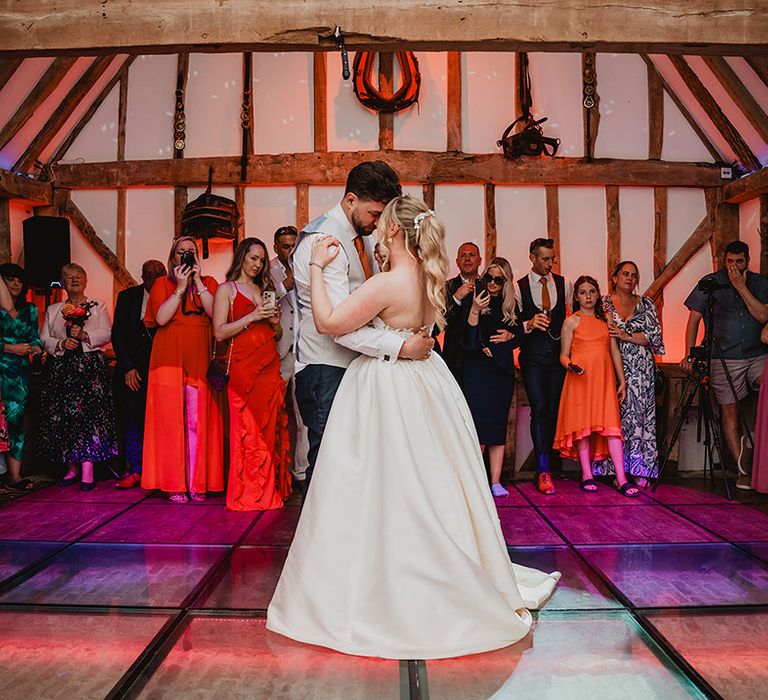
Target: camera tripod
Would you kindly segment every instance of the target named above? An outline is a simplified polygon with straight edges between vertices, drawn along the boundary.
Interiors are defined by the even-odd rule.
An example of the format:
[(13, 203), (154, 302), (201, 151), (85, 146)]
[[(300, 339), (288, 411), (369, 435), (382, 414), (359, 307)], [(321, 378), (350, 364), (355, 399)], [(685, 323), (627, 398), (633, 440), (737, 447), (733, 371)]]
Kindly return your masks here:
[(688, 412), (695, 398), (698, 398), (697, 441), (704, 444), (704, 474), (708, 468), (713, 476), (716, 465), (722, 477), (727, 499), (732, 500), (731, 492), (725, 470), (719, 424), (713, 406), (714, 397), (711, 386), (711, 369), (713, 360), (721, 363), (733, 400), (736, 405), (740, 421), (750, 442), (754, 448), (753, 438), (749, 430), (718, 340), (712, 336), (714, 297), (714, 290), (707, 291), (707, 320), (705, 324), (705, 335), (701, 345), (691, 348), (689, 357), (693, 362), (692, 368), (684, 383), (680, 398), (675, 408), (672, 418), (659, 449), (659, 471), (652, 489), (655, 492), (661, 480), (673, 448), (679, 437)]

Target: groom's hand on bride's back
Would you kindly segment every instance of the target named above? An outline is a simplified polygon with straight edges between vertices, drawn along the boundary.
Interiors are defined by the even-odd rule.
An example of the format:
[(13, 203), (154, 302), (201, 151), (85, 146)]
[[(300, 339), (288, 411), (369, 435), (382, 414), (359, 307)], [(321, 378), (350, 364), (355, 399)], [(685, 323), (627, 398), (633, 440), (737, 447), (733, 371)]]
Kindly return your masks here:
[(424, 331), (415, 334), (406, 340), (401, 347), (398, 358), (402, 359), (423, 360), (428, 358), (434, 346), (435, 340)]

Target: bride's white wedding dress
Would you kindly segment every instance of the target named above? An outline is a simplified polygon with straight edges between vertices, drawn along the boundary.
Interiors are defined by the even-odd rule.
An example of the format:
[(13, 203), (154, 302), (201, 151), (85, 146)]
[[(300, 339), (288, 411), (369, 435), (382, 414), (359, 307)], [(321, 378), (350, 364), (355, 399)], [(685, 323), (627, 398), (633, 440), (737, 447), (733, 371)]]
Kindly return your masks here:
[[(398, 659), (432, 659), (476, 653), (510, 645), (526, 635), (533, 620), (527, 608), (537, 608), (552, 592), (560, 573), (548, 574), (511, 563), (490, 492), (472, 418), (459, 386), (440, 357), (434, 353), (427, 360), (387, 363), (362, 355), (348, 367), (333, 403), (308, 494), (290, 551), (268, 611), (267, 628), (294, 639), (353, 654)], [(373, 319), (377, 327), (387, 327), (380, 319)]]

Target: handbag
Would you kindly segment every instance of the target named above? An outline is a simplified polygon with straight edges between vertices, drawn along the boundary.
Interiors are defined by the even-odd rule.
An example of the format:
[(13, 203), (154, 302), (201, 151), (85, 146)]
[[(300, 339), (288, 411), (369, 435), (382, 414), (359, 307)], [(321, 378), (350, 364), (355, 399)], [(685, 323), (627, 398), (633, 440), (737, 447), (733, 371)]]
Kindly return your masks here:
[[(206, 372), (206, 376), (212, 388), (217, 392), (221, 392), (226, 389), (229, 379), (229, 374), (231, 363), (232, 352), (235, 338), (233, 336), (229, 343), (226, 359), (226, 364), (217, 356), (216, 351), (217, 341), (213, 337), (212, 344), (212, 355)], [(233, 322), (233, 301), (234, 297), (230, 296), (229, 322)]]

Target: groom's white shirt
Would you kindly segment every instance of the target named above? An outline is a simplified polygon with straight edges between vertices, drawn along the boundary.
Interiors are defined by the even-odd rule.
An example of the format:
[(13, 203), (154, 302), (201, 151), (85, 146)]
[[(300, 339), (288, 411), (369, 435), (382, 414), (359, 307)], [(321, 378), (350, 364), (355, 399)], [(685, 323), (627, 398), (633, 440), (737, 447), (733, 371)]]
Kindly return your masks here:
[[(336, 258), (324, 268), (323, 274), (329, 298), (334, 307), (346, 298), (365, 281), (365, 275), (353, 241), (357, 234), (347, 218), (340, 204), (308, 224), (300, 233), (292, 254), (295, 302), (298, 315), (298, 332), (295, 339), (296, 373), (308, 365), (327, 365), (346, 368), (360, 353), (395, 363), (404, 339), (395, 333), (367, 326), (342, 336), (320, 335), (315, 328), (310, 301), (310, 281), (309, 266), (313, 236), (330, 234), (340, 242), (340, 251)], [(366, 250), (373, 270), (372, 236), (365, 236)]]

